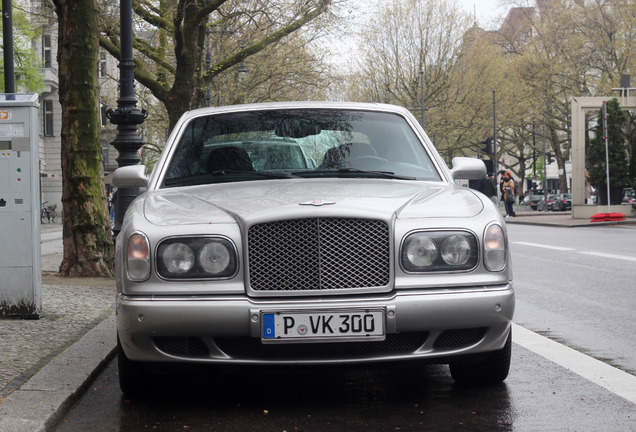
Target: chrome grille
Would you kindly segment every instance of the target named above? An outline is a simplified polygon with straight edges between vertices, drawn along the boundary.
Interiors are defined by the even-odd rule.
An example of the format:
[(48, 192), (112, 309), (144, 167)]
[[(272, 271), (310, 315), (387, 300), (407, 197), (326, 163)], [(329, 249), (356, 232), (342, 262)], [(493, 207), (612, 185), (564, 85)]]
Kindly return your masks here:
[(390, 276), (390, 246), (389, 226), (383, 221), (377, 220), (346, 218), (311, 218), (272, 222), (252, 226), (248, 233), (249, 273), (251, 288), (256, 291), (300, 291), (350, 289), (388, 286)]

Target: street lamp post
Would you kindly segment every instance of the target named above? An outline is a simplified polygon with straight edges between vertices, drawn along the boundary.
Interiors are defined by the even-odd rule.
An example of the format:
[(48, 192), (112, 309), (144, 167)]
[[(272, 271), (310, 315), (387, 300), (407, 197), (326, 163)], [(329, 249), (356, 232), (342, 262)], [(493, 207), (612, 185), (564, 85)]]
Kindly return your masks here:
[(12, 4), (11, 0), (2, 0), (2, 12), (3, 34), (4, 75), (5, 83), (5, 93), (15, 93), (15, 77), (14, 72), (13, 39)]
[[(144, 143), (138, 133), (138, 125), (142, 124), (147, 116), (147, 111), (137, 109), (137, 101), (134, 94), (134, 68), (132, 39), (133, 35), (132, 26), (132, 0), (120, 0), (120, 37), (121, 53), (119, 66), (120, 72), (120, 96), (117, 102), (118, 106), (116, 110), (108, 110), (107, 116), (113, 124), (117, 125), (117, 135), (111, 143), (118, 152), (117, 162), (119, 167), (139, 164), (141, 159), (138, 153)], [(115, 239), (121, 229), (124, 213), (130, 204), (139, 193), (139, 188), (119, 188), (116, 195), (115, 210), (115, 225), (113, 229)]]
[(422, 127), (425, 131), (425, 113), (426, 109), (425, 104), (424, 83), (424, 72), (422, 69), (420, 72), (420, 86), (421, 108), (421, 121)]

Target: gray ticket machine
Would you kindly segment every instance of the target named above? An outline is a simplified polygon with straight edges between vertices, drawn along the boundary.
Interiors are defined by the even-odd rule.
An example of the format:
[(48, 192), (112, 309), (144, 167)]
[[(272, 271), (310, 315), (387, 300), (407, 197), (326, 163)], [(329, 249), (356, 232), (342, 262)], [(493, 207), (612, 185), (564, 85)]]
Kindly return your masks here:
[(41, 314), (41, 286), (42, 282), (41, 267), (39, 169), (38, 138), (38, 94), (0, 94), (0, 317), (39, 318)]

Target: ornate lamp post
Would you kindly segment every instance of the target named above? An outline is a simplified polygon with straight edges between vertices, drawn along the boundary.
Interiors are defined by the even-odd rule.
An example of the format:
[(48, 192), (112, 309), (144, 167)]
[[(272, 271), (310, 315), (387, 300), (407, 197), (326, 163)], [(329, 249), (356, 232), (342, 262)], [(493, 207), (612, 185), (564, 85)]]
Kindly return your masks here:
[[(137, 109), (137, 101), (134, 94), (134, 69), (132, 35), (132, 0), (120, 0), (120, 39), (121, 51), (119, 67), (120, 71), (120, 96), (117, 102), (118, 106), (116, 110), (108, 110), (107, 115), (111, 122), (118, 126), (117, 136), (111, 143), (118, 152), (117, 162), (119, 167), (139, 164), (141, 159), (138, 155), (140, 148), (145, 144), (138, 133), (138, 125), (142, 124), (147, 116), (147, 111)], [(139, 188), (119, 188), (116, 195), (115, 210), (115, 225), (113, 229), (115, 239), (121, 228), (124, 214), (130, 204), (139, 193)]]

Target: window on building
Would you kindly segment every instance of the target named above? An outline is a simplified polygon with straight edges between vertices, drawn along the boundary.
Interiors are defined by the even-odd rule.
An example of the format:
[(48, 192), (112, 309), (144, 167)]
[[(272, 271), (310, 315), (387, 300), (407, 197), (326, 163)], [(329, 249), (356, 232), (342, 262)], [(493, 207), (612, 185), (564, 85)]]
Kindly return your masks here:
[(108, 144), (106, 144), (102, 143), (102, 151), (104, 167), (108, 166), (110, 164), (109, 157), (109, 148)]
[(107, 115), (108, 107), (104, 102), (100, 102), (100, 108), (101, 126), (103, 127), (107, 125), (108, 123), (108, 117)]
[(46, 69), (52, 67), (52, 56), (51, 39), (51, 35), (42, 35), (42, 55), (43, 65)]
[(53, 136), (53, 101), (49, 99), (45, 99), (42, 104), (43, 110), (43, 136)]
[(102, 52), (101, 54), (100, 52), (99, 69), (99, 78), (103, 78), (107, 77), (107, 68), (106, 53)]

